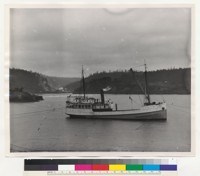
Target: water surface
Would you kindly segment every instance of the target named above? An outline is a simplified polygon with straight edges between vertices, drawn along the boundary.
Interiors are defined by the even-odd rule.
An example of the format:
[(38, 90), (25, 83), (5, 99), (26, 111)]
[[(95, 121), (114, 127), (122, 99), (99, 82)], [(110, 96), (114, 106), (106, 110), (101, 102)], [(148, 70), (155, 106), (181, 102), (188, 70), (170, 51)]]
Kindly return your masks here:
[[(10, 103), (10, 110), (11, 152), (25, 152), (48, 151), (109, 151), (156, 152), (189, 152), (191, 145), (191, 132), (190, 95), (151, 95), (152, 101), (160, 101), (164, 99), (167, 103), (167, 121), (142, 121), (120, 120), (88, 119), (69, 119), (65, 113), (65, 108), (66, 94), (44, 94), (44, 101), (29, 103)], [(143, 100), (143, 96), (131, 95), (133, 102), (131, 102), (128, 95), (106, 95), (107, 99), (111, 99), (118, 104), (118, 109), (136, 108), (140, 106)]]

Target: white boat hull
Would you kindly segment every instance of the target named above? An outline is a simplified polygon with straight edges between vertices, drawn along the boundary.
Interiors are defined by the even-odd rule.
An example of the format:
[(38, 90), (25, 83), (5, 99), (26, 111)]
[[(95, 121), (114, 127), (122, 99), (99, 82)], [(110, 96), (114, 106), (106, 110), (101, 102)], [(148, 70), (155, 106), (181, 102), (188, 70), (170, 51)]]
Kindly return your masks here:
[(95, 118), (108, 119), (116, 119), (139, 120), (166, 120), (167, 118), (166, 104), (164, 103), (161, 104), (144, 106), (139, 109), (125, 110), (104, 111), (96, 112), (91, 110), (93, 109), (79, 109), (67, 108), (66, 113), (68, 115), (72, 118), (78, 117), (81, 118), (90, 118), (97, 119)]

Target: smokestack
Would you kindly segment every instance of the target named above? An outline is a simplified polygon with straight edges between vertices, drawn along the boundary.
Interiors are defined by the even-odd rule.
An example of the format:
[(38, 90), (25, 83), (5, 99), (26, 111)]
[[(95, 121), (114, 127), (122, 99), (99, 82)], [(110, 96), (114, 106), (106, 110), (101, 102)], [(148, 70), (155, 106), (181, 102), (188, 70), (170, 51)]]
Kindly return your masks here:
[(105, 102), (104, 96), (104, 92), (102, 88), (100, 91), (101, 97), (101, 103), (104, 104)]

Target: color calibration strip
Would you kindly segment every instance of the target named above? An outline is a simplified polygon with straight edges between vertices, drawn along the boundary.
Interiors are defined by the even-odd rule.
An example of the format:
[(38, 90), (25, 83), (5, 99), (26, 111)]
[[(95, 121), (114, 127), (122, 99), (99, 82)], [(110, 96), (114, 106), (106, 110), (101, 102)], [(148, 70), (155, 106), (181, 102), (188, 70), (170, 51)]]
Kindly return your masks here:
[(149, 164), (145, 165), (131, 164), (101, 164), (97, 165), (83, 164), (78, 164), (74, 165), (58, 165), (58, 168), (52, 167), (53, 171), (54, 169), (60, 171), (66, 170), (75, 171), (177, 171), (177, 165), (161, 165)]
[[(64, 160), (25, 160), (24, 170), (27, 171), (177, 171), (177, 165), (174, 163), (165, 162), (161, 160), (127, 160), (103, 160), (99, 159), (95, 160), (73, 160), (73, 161), (62, 159)], [(146, 164), (142, 164), (142, 161), (144, 163)], [(157, 164), (160, 163), (162, 164)]]

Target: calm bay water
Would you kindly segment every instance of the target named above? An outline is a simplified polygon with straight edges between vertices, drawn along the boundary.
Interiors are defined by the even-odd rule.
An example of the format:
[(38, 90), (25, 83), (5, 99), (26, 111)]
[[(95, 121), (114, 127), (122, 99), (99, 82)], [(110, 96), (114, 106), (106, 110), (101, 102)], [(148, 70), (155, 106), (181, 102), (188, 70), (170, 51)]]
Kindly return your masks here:
[[(190, 151), (191, 143), (191, 122), (190, 95), (151, 95), (152, 101), (162, 101), (164, 98), (167, 103), (167, 121), (142, 121), (120, 120), (85, 119), (69, 119), (65, 113), (65, 103), (67, 94), (44, 94), (44, 101), (31, 103), (11, 103), (10, 108), (11, 151), (14, 152), (58, 151), (112, 151), (155, 152), (186, 152)], [(131, 95), (134, 101), (131, 103), (128, 95), (106, 95), (107, 99), (111, 99), (118, 104), (118, 109), (129, 109), (133, 107), (140, 107), (144, 96)], [(98, 97), (100, 95), (94, 95)]]

